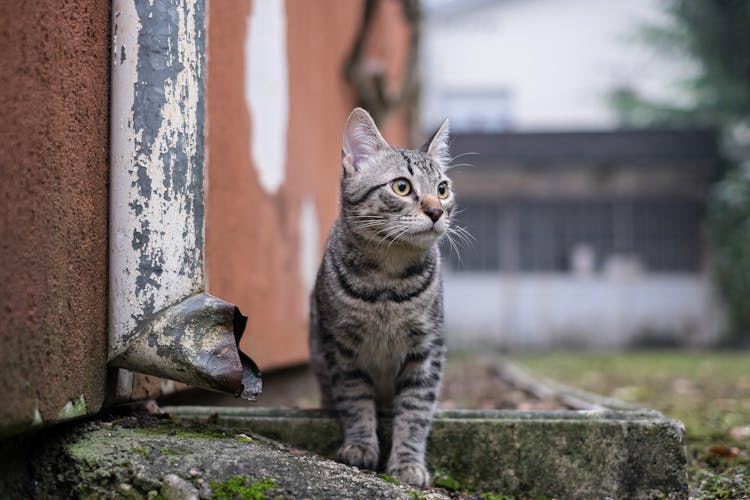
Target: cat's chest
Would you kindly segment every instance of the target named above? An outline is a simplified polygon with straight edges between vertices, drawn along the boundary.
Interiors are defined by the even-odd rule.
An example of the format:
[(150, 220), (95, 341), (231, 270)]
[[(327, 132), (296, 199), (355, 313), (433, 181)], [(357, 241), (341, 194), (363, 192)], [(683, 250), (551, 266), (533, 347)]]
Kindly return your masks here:
[(394, 381), (409, 350), (409, 325), (403, 319), (384, 314), (362, 328), (362, 341), (357, 352), (357, 364), (372, 376), (378, 398), (383, 403), (389, 400)]

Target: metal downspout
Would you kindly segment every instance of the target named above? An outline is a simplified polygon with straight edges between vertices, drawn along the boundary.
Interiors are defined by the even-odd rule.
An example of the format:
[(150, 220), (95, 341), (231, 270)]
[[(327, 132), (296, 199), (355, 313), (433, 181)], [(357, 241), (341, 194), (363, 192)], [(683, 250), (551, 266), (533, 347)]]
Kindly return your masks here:
[(231, 393), (252, 400), (261, 390), (260, 374), (251, 359), (239, 351), (238, 344), (247, 320), (234, 305), (205, 293), (204, 246), (204, 210), (205, 176), (204, 161), (206, 41), (206, 0), (112, 0), (112, 60), (110, 210), (109, 365), (120, 368), (117, 397), (128, 397), (133, 388), (128, 369), (201, 387)]

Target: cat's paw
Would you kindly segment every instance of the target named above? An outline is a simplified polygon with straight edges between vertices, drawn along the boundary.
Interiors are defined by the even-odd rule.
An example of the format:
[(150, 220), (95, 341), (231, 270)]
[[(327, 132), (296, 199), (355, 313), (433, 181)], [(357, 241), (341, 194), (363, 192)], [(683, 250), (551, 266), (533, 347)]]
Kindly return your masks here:
[(415, 487), (423, 488), (428, 486), (431, 478), (429, 473), (424, 465), (416, 463), (410, 463), (406, 464), (400, 464), (393, 466), (388, 466), (387, 471), (389, 474), (403, 482)]
[(357, 442), (353, 443), (344, 443), (338, 452), (338, 460), (347, 464), (366, 469), (374, 470), (377, 466), (379, 450), (377, 444), (373, 444), (364, 442)]

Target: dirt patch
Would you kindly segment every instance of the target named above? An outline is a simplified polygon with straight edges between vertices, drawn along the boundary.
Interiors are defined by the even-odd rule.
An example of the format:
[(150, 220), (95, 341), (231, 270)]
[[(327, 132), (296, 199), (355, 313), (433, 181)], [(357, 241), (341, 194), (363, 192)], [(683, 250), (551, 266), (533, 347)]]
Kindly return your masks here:
[[(526, 389), (515, 385), (505, 374), (500, 361), (467, 356), (448, 358), (445, 368), (439, 409), (486, 409), (541, 410), (569, 409), (571, 408), (553, 399), (539, 397)], [(159, 401), (160, 405), (241, 406), (262, 407), (315, 408), (319, 406), (319, 391), (313, 372), (307, 365), (263, 374), (263, 392), (256, 403), (251, 403), (218, 393), (195, 389), (163, 397)]]

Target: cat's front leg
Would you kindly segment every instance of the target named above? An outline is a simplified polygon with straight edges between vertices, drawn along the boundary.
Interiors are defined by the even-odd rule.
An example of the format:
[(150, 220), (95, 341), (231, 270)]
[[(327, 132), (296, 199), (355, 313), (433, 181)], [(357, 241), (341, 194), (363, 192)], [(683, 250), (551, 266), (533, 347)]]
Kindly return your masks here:
[(338, 413), (344, 435), (344, 441), (338, 452), (338, 460), (357, 467), (374, 470), (377, 466), (379, 454), (375, 400), (375, 393), (372, 380), (366, 372), (356, 369), (346, 371), (341, 371), (334, 376), (335, 380), (332, 386), (335, 406)]
[(394, 413), (392, 446), (387, 466), (387, 472), (403, 482), (419, 487), (426, 487), (430, 481), (430, 475), (425, 465), (426, 444), (436, 404), (444, 354), (440, 347), (408, 355), (396, 381), (396, 392), (393, 404)]

